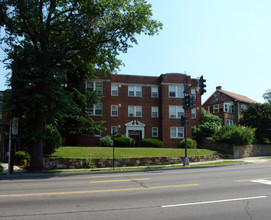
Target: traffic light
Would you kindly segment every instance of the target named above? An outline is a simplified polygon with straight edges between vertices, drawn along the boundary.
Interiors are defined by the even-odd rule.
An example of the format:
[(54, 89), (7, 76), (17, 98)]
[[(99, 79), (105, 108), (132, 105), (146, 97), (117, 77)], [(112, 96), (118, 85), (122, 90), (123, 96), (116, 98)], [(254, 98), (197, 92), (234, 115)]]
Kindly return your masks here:
[(187, 116), (185, 117), (186, 116), (181, 116), (181, 125), (184, 125), (182, 126), (187, 125), (188, 116), (187, 118)]
[(206, 83), (205, 85), (206, 79), (202, 78), (204, 77), (202, 75), (200, 78), (199, 84), (200, 82), (200, 94), (203, 95), (206, 91), (205, 86), (206, 88)]
[(187, 110), (190, 108), (190, 95), (185, 95), (183, 101), (183, 107), (186, 111)]
[(189, 109), (191, 109), (195, 107), (195, 101), (196, 101), (194, 97), (192, 96), (189, 101)]

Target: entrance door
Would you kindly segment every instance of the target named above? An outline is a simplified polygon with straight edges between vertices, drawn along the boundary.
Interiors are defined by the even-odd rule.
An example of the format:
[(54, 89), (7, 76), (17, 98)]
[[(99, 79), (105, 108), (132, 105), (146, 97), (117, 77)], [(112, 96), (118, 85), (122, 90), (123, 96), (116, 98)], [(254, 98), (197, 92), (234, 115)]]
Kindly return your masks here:
[(129, 137), (134, 139), (135, 141), (135, 145), (133, 146), (138, 147), (140, 147), (140, 145), (142, 137), (142, 132), (140, 131), (135, 131), (137, 130), (133, 131), (130, 130), (129, 133)]

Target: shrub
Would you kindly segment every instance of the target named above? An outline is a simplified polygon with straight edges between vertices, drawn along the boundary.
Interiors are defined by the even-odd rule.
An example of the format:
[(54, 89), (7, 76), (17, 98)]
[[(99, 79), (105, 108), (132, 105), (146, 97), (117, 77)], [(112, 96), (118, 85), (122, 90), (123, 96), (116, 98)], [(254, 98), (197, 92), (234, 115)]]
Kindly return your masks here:
[(146, 138), (142, 140), (141, 145), (143, 147), (159, 148), (162, 148), (163, 146), (163, 142), (161, 140), (149, 138)]
[(80, 169), (81, 168), (96, 168), (96, 166), (93, 160), (91, 159), (87, 159), (85, 160), (80, 160), (80, 161), (76, 163), (76, 167)]
[(231, 126), (227, 125), (221, 128), (214, 134), (213, 139), (216, 141), (230, 144), (241, 145), (246, 145), (251, 144), (254, 140), (254, 131), (252, 128), (246, 127), (239, 127), (235, 125)]
[(101, 138), (100, 139), (100, 145), (106, 147), (112, 147), (113, 145), (113, 141), (111, 137), (110, 136), (106, 136)]
[(45, 137), (45, 141), (43, 149), (43, 153), (45, 157), (46, 156), (53, 154), (62, 144), (62, 139), (60, 134), (58, 130), (54, 125), (50, 124), (49, 125), (45, 125), (44, 131)]
[(0, 164), (0, 172), (4, 171), (3, 170), (3, 168)]
[(14, 160), (14, 164), (17, 165), (26, 165), (30, 163), (31, 157), (29, 153), (25, 151), (17, 151), (15, 154)]
[(212, 137), (219, 128), (221, 127), (222, 121), (218, 116), (213, 115), (207, 111), (203, 109), (202, 110), (201, 118), (202, 120), (202, 124), (199, 124), (192, 127), (192, 130), (193, 136), (202, 137), (206, 137), (204, 138), (211, 137)]
[[(194, 140), (190, 138), (187, 138), (187, 148), (192, 149), (196, 149), (197, 147), (197, 142)], [(180, 148), (185, 148), (185, 139), (181, 141), (180, 142)]]
[(115, 139), (115, 146), (118, 147), (133, 147), (135, 143), (135, 140), (131, 138), (125, 137), (118, 137), (116, 138)]

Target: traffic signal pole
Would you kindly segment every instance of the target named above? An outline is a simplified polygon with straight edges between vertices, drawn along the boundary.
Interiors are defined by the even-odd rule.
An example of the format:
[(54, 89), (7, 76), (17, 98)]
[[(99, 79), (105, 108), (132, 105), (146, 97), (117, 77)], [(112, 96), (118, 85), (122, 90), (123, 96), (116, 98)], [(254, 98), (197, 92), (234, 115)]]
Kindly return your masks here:
[(184, 83), (184, 128), (185, 144), (185, 156), (183, 160), (183, 166), (188, 166), (189, 164), (189, 160), (187, 152), (187, 101), (190, 101), (186, 99), (188, 98), (189, 100), (189, 98), (186, 93), (186, 78), (185, 76)]
[(185, 117), (181, 118), (181, 124), (184, 125), (184, 130), (185, 148), (185, 156), (183, 160), (183, 164), (184, 166), (188, 166), (189, 164), (189, 160), (187, 150), (187, 127), (188, 121), (187, 114), (187, 110), (191, 109), (195, 107), (194, 102), (196, 101), (194, 97), (190, 97), (190, 96), (188, 93), (188, 92), (194, 85), (199, 83), (200, 91), (200, 95), (202, 95), (206, 92), (205, 88), (206, 86), (205, 84), (206, 80), (205, 80), (202, 75), (199, 80), (195, 82), (189, 87), (187, 88), (186, 76), (185, 75), (184, 82), (184, 96), (183, 100), (184, 116)]

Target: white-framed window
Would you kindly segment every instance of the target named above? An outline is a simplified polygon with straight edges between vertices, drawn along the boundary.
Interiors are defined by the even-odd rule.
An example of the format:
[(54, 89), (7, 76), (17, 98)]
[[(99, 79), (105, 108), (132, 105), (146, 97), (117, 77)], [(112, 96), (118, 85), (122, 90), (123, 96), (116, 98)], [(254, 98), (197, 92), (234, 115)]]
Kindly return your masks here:
[(182, 106), (169, 106), (169, 118), (182, 118), (180, 117), (184, 115), (184, 110)]
[(215, 104), (213, 107), (213, 113), (219, 113), (219, 104)]
[(118, 85), (113, 85), (112, 83), (111, 88), (111, 96), (118, 96)]
[(128, 116), (131, 117), (142, 117), (142, 106), (128, 106)]
[(169, 86), (169, 97), (172, 98), (182, 98), (184, 97), (183, 90), (184, 92), (184, 87), (182, 86)]
[(128, 86), (128, 96), (131, 97), (142, 97), (142, 86)]
[(233, 103), (224, 103), (223, 108), (224, 106), (224, 112), (234, 113), (234, 107)]
[(151, 87), (151, 97), (154, 98), (158, 98), (158, 87)]
[(86, 85), (86, 89), (90, 91), (97, 91), (98, 95), (103, 95), (103, 83), (101, 82), (87, 82)]
[(152, 118), (158, 118), (159, 116), (159, 108), (157, 107), (153, 107), (151, 108), (152, 112)]
[(111, 105), (111, 116), (113, 116), (117, 117), (118, 115), (118, 105)]
[(102, 116), (103, 112), (103, 105), (101, 104), (95, 104), (92, 106), (86, 106), (85, 109), (86, 114), (88, 114), (90, 116)]
[(196, 119), (196, 108), (192, 108), (194, 109), (191, 109), (191, 117), (192, 119)]
[(243, 110), (247, 110), (247, 105), (245, 104), (241, 104), (241, 108), (242, 112)]
[(183, 138), (184, 136), (184, 128), (182, 127), (170, 127), (170, 138)]
[(229, 119), (227, 119), (226, 124), (232, 126), (233, 124), (233, 120)]
[(197, 99), (196, 98), (196, 90), (195, 89), (191, 89), (191, 98)]
[(113, 130), (115, 135), (118, 133), (118, 126), (111, 126), (111, 135), (113, 135)]
[(158, 127), (152, 127), (152, 137), (158, 137)]

